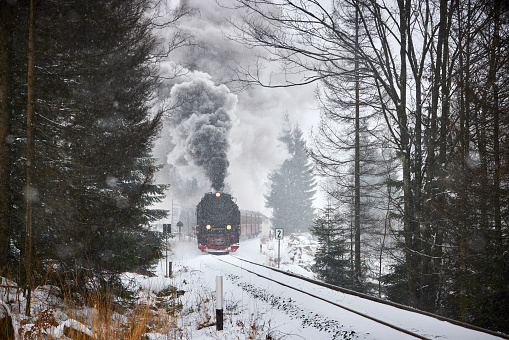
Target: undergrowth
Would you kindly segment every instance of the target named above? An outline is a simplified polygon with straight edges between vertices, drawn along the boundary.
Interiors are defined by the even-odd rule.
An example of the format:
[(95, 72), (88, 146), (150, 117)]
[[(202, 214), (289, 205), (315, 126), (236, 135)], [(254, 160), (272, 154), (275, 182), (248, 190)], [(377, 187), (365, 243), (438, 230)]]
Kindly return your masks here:
[[(103, 289), (88, 289), (86, 294), (62, 290), (54, 286), (41, 286), (33, 291), (31, 316), (25, 316), (23, 298), (19, 289), (17, 298), (3, 302), (9, 305), (16, 320), (15, 329), (18, 340), (59, 340), (63, 339), (82, 340), (105, 340), (192, 339), (198, 334), (206, 335), (213, 339), (253, 339), (280, 340), (285, 339), (285, 335), (277, 332), (272, 328), (270, 320), (265, 320), (266, 316), (248, 311), (234, 296), (225, 297), (224, 324), (224, 331), (216, 331), (215, 293), (209, 290), (202, 277), (193, 278), (193, 288), (184, 281), (174, 277), (172, 282), (179, 282), (186, 287), (186, 292), (171, 285), (157, 290), (134, 288), (122, 297)], [(201, 271), (195, 274), (201, 276)]]

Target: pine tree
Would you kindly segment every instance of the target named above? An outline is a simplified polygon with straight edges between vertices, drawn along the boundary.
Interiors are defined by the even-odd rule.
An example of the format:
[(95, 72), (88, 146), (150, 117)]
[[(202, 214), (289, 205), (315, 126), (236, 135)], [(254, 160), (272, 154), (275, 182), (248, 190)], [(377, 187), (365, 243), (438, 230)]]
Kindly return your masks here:
[[(34, 280), (43, 279), (50, 269), (59, 269), (59, 279), (73, 281), (75, 273), (101, 278), (113, 276), (124, 270), (146, 270), (159, 256), (161, 244), (156, 234), (148, 230), (149, 223), (164, 216), (164, 211), (149, 209), (153, 202), (161, 199), (165, 186), (153, 185), (153, 176), (157, 168), (151, 155), (152, 144), (159, 131), (162, 113), (151, 111), (151, 97), (158, 83), (153, 60), (158, 46), (145, 12), (152, 5), (149, 0), (114, 1), (63, 0), (36, 2), (34, 59), (35, 63), (33, 160), (31, 164), (31, 204), (33, 231)], [(26, 1), (10, 2), (1, 1), (2, 27), (8, 27), (1, 37), (0, 51), (3, 66), (0, 79), (1, 90), (9, 96), (2, 96), (0, 152), (9, 154), (0, 160), (2, 173), (1, 182), (9, 185), (8, 200), (1, 202), (0, 219), (9, 223), (2, 226), (0, 245), (3, 253), (2, 266), (8, 258), (12, 276), (30, 259), (15, 255), (25, 253), (26, 166), (27, 69), (28, 5)], [(46, 269), (43, 263), (59, 264)], [(20, 285), (27, 278), (19, 277)], [(2, 186), (1, 196), (7, 193)]]
[(313, 268), (319, 279), (325, 282), (343, 287), (353, 287), (353, 272), (351, 266), (351, 258), (346, 242), (347, 232), (342, 225), (344, 223), (339, 216), (335, 214), (329, 203), (323, 216), (318, 217), (311, 228), (311, 233), (317, 237), (319, 246), (315, 255), (315, 263)]
[(282, 136), (278, 139), (285, 144), (291, 157), (284, 161), (280, 168), (274, 171), (269, 174), (269, 179), (271, 183), (271, 188), (269, 194), (265, 196), (266, 200), (266, 206), (273, 209), (272, 221), (275, 228), (283, 228), (288, 233), (308, 230), (312, 224), (314, 218), (313, 199), (315, 192), (315, 182), (311, 163), (305, 148), (305, 144), (302, 136), (302, 132), (299, 127), (285, 129)]

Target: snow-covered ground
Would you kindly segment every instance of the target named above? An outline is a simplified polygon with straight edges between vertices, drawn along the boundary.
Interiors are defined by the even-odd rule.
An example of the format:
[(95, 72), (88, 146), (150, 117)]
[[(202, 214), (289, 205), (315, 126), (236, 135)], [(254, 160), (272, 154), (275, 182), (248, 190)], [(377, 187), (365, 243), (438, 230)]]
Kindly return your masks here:
[[(161, 262), (158, 268), (159, 277), (136, 280), (146, 289), (159, 290), (169, 283), (187, 292), (180, 297), (183, 306), (183, 317), (179, 320), (180, 337), (188, 339), (314, 339), (416, 339), (411, 336), (342, 310), (329, 304), (272, 282), (267, 281), (245, 270), (260, 271), (259, 266), (251, 266), (228, 255), (217, 257), (199, 253), (194, 242), (174, 242), (171, 258), (173, 265), (173, 279), (163, 279), (165, 272), (165, 262)], [(406, 329), (410, 329), (430, 339), (497, 339), (498, 337), (470, 330), (436, 319), (355, 297), (285, 278), (277, 278), (280, 274), (261, 269), (266, 275), (301, 289), (351, 307), (353, 306), (361, 312), (374, 313), (376, 318), (380, 318)], [(303, 236), (288, 238), (281, 242), (281, 269), (312, 278), (313, 274), (306, 270), (312, 264), (312, 253), (315, 247), (310, 237)], [(262, 241), (258, 239), (243, 241), (236, 255), (258, 263), (277, 267), (278, 241)], [(222, 276), (224, 284), (224, 329), (217, 332), (214, 324), (215, 314), (215, 294), (216, 276)], [(234, 267), (220, 259), (235, 263), (240, 267)], [(201, 313), (195, 312), (199, 305)], [(208, 322), (209, 326), (200, 328)]]
[[(242, 271), (220, 261), (211, 255), (201, 253), (193, 241), (179, 241), (175, 238), (171, 244), (172, 250), (169, 260), (172, 264), (173, 278), (165, 278), (166, 270), (166, 260), (162, 259), (156, 271), (157, 276), (152, 278), (138, 276), (131, 282), (136, 282), (146, 291), (156, 292), (170, 285), (186, 292), (180, 298), (183, 308), (179, 326), (180, 338), (191, 339), (310, 339), (321, 333), (317, 339), (331, 339), (331, 335), (326, 331), (318, 331), (310, 327), (302, 327), (302, 320), (292, 315), (291, 310), (279, 310), (276, 299), (281, 298), (283, 304), (288, 297), (275, 296), (268, 291), (262, 298), (256, 282), (241, 280), (245, 275)], [(305, 276), (313, 277), (312, 273), (304, 268), (311, 267), (315, 245), (309, 236), (305, 235), (301, 237), (287, 238), (280, 242), (280, 268)], [(278, 240), (267, 241), (256, 238), (241, 242), (241, 247), (234, 255), (274, 267), (278, 267)], [(224, 287), (224, 327), (222, 331), (216, 331), (215, 318), (215, 302), (216, 276), (222, 276)], [(166, 339), (153, 334), (152, 339)], [(231, 255), (223, 255), (218, 258), (229, 258)], [(209, 327), (200, 328), (208, 323)]]
[[(186, 339), (354, 339), (411, 339), (415, 338), (315, 298), (293, 290), (286, 286), (295, 287), (334, 302), (387, 321), (402, 328), (409, 329), (430, 339), (499, 339), (494, 336), (466, 329), (432, 318), (323, 288), (242, 261), (231, 255), (214, 256), (201, 253), (193, 240), (180, 241), (176, 238), (171, 241), (171, 250), (167, 259), (163, 258), (155, 268), (155, 276), (151, 277), (128, 273), (124, 274), (123, 278), (138, 299), (154, 306), (153, 310), (163, 311), (162, 315), (169, 319), (166, 326), (149, 329), (145, 338), (153, 340)], [(308, 269), (312, 264), (316, 244), (309, 235), (287, 237), (280, 243), (281, 269), (309, 277), (314, 277)], [(58, 325), (47, 325), (47, 333), (52, 334), (54, 339), (67, 339), (64, 334), (65, 327), (72, 327), (90, 335), (94, 340), (93, 326), (95, 310), (83, 311), (91, 315), (90, 322), (81, 317), (79, 322), (55, 308), (59, 303), (50, 293), (52, 287), (42, 287), (34, 293), (34, 305), (42, 312), (50, 304)], [(249, 239), (243, 242), (235, 255), (268, 266), (277, 267), (278, 240)], [(222, 276), (224, 287), (224, 327), (222, 331), (216, 331), (216, 316), (215, 293), (217, 276)], [(0, 315), (3, 307), (14, 319), (16, 330), (20, 325), (21, 317), (10, 310), (14, 300), (18, 299), (17, 305), (24, 305), (19, 296), (4, 294), (0, 296)], [(166, 277), (166, 262), (172, 262), (172, 277)], [(285, 284), (281, 285), (250, 272), (255, 272)], [(116, 318), (122, 319), (126, 317), (117, 313)]]

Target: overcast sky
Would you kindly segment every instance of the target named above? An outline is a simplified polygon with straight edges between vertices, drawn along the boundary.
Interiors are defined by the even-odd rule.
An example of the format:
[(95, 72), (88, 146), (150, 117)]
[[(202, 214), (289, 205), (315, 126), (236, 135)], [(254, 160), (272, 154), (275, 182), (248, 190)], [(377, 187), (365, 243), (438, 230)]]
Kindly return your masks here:
[[(259, 211), (270, 216), (270, 210), (265, 207), (264, 195), (268, 189), (267, 174), (281, 164), (287, 156), (286, 149), (276, 140), (282, 129), (283, 115), (288, 112), (292, 125), (298, 124), (303, 131), (305, 138), (309, 136), (310, 129), (317, 124), (319, 116), (314, 99), (314, 86), (273, 89), (258, 87), (254, 87), (239, 92), (235, 85), (228, 83), (232, 68), (238, 63), (245, 65), (255, 62), (255, 52), (226, 38), (224, 34), (232, 31), (227, 19), (236, 19), (239, 13), (222, 8), (213, 0), (190, 0), (190, 4), (198, 9), (198, 15), (181, 20), (180, 26), (193, 35), (204, 46), (200, 48), (186, 49), (172, 55), (164, 66), (171, 70), (173, 63), (186, 67), (190, 72), (174, 81), (168, 82), (168, 88), (162, 91), (162, 97), (168, 96), (173, 83), (189, 82), (196, 78), (207, 79), (212, 85), (218, 87), (225, 83), (230, 92), (229, 96), (236, 96), (236, 106), (231, 110), (232, 126), (229, 132), (230, 146), (228, 153), (229, 169), (225, 182), (238, 201), (238, 205), (242, 209)], [(189, 166), (175, 177), (175, 169), (168, 165), (175, 162), (175, 157), (171, 155), (176, 136), (175, 127), (171, 125), (171, 119), (166, 119), (160, 138), (157, 142), (154, 154), (165, 166), (159, 174), (157, 180), (164, 183), (170, 182), (171, 186), (165, 205), (171, 204), (171, 199), (181, 204), (196, 204), (206, 191), (212, 191), (209, 184), (203, 187), (205, 179), (199, 175), (200, 170), (190, 170)], [(193, 174), (201, 184), (194, 194), (182, 195), (178, 187), (184, 181), (180, 176), (189, 176)], [(278, 65), (268, 65), (276, 71)]]

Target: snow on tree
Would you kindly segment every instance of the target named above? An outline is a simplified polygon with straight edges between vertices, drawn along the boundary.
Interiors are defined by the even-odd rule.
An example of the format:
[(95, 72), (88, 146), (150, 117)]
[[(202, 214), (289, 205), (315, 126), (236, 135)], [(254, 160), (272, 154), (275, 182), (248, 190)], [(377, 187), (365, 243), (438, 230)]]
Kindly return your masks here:
[[(289, 127), (285, 128), (282, 135), (279, 140), (284, 143), (288, 150), (290, 157), (284, 161), (280, 168), (270, 173), (269, 178), (271, 185), (269, 193), (265, 196), (266, 200), (266, 207), (273, 209), (272, 220), (273, 226), (277, 228), (283, 228), (286, 233), (308, 230), (313, 223), (314, 217), (313, 199), (316, 185), (314, 176), (312, 163), (310, 162), (300, 128), (298, 126), (293, 129)], [(288, 117), (285, 117), (285, 121), (289, 125)]]
[(315, 262), (313, 269), (319, 279), (328, 283), (344, 287), (352, 287), (353, 279), (353, 273), (350, 252), (347, 242), (349, 231), (344, 229), (344, 222), (335, 209), (333, 209), (329, 203), (322, 216), (318, 217), (311, 228), (311, 233), (317, 238), (319, 246), (315, 255)]

